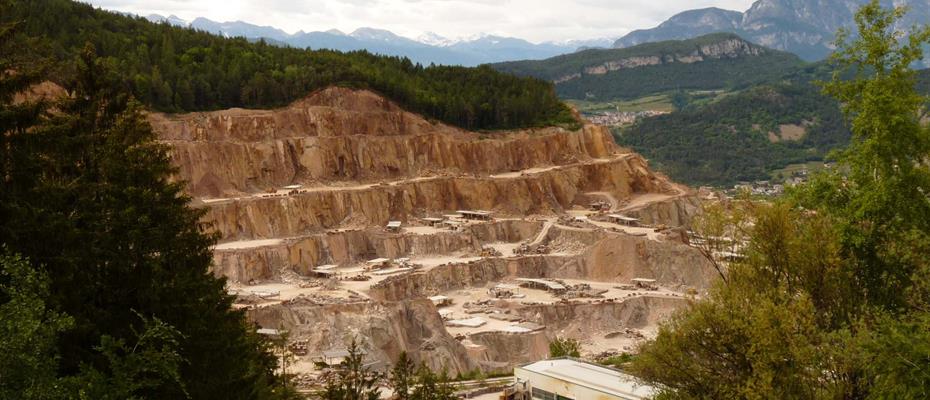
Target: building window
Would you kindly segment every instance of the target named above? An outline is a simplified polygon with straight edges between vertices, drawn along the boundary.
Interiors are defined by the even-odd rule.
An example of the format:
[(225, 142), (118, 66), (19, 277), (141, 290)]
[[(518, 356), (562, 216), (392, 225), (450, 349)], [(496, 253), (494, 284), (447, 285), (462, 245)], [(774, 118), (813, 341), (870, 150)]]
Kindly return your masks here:
[(532, 396), (534, 399), (547, 400), (556, 400), (556, 395), (553, 393), (533, 387), (532, 390)]

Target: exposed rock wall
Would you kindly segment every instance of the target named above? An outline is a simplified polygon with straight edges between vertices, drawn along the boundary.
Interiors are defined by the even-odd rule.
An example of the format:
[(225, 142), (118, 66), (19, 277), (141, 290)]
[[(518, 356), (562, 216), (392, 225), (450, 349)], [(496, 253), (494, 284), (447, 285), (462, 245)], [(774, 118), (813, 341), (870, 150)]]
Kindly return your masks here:
[(644, 160), (636, 154), (606, 162), (568, 166), (512, 178), (477, 178), (445, 177), (411, 181), (394, 185), (382, 185), (359, 189), (313, 191), (285, 197), (257, 197), (211, 204), (203, 221), (220, 233), (223, 240), (239, 240), (294, 236), (342, 226), (349, 223), (360, 225), (382, 225), (391, 220), (405, 221), (419, 211), (434, 210), (485, 209), (515, 215), (552, 214), (570, 206), (579, 193), (591, 191), (609, 191), (617, 198), (628, 198), (634, 192), (660, 192), (666, 189), (666, 182), (660, 180), (650, 173)]
[(269, 328), (283, 328), (293, 333), (291, 340), (307, 340), (309, 349), (345, 348), (354, 337), (366, 351), (368, 359), (381, 361), (389, 365), (396, 361), (401, 352), (407, 352), (416, 363), (423, 362), (432, 369), (438, 371), (445, 367), (453, 374), (470, 371), (479, 366), (469, 356), (463, 345), (448, 334), (436, 309), (426, 298), (407, 301), (387, 303), (372, 302), (351, 304), (325, 305), (302, 304), (298, 301), (285, 305), (267, 307), (249, 311), (250, 318), (261, 326)]
[[(328, 89), (280, 110), (235, 110), (179, 115), (150, 114), (149, 119), (161, 139), (171, 144), (174, 163), (179, 166), (179, 178), (189, 182), (188, 192), (196, 196), (229, 196), (245, 192), (258, 192), (295, 183), (306, 184), (333, 181), (373, 181), (402, 179), (438, 173), (499, 173), (525, 169), (541, 165), (560, 165), (609, 156), (618, 150), (606, 128), (590, 125), (575, 134), (552, 128), (495, 134), (494, 138), (482, 139), (480, 135), (427, 121), (416, 115), (408, 113), (368, 92), (353, 92), (346, 89)], [(339, 108), (340, 101), (350, 103), (347, 108)]]
[(640, 329), (653, 326), (665, 319), (672, 313), (687, 306), (688, 300), (682, 298), (642, 296), (626, 299), (621, 302), (583, 303), (566, 303), (526, 306), (514, 310), (517, 314), (530, 321), (546, 326), (546, 331), (551, 337), (562, 336), (589, 340), (593, 334), (620, 330), (624, 328)]
[(396, 258), (418, 255), (449, 254), (462, 251), (479, 253), (483, 244), (494, 242), (518, 242), (533, 236), (542, 226), (541, 222), (507, 220), (489, 224), (473, 225), (456, 232), (449, 231), (426, 235), (387, 233), (378, 228), (362, 230), (321, 233), (287, 240), (280, 244), (255, 248), (217, 250), (214, 254), (213, 272), (234, 282), (245, 282), (275, 278), (283, 270), (291, 270), (301, 274), (308, 274), (313, 267), (325, 264), (345, 265), (381, 257)]
[(673, 227), (686, 226), (690, 226), (692, 217), (698, 214), (701, 208), (700, 201), (698, 198), (692, 195), (675, 196), (667, 200), (648, 204), (642, 207), (626, 211), (627, 215), (640, 219), (642, 223), (653, 226), (662, 225)]
[(552, 255), (486, 259), (471, 262), (445, 265), (433, 268), (428, 271), (389, 278), (372, 287), (369, 294), (374, 298), (387, 301), (435, 295), (442, 292), (469, 287), (481, 287), (496, 282), (519, 277), (528, 278), (548, 278), (581, 279), (605, 282), (627, 283), (634, 278), (653, 278), (661, 285), (677, 288), (688, 287), (703, 291), (711, 285), (716, 276), (712, 266), (696, 249), (676, 242), (660, 242), (637, 236), (612, 234), (605, 236), (592, 232), (552, 229), (549, 234), (553, 237), (566, 234), (582, 235), (596, 240), (591, 247), (581, 254), (564, 256)]
[(470, 358), (480, 366), (483, 371), (492, 372), (511, 372), (514, 366), (544, 359), (548, 357), (549, 351), (548, 345), (551, 340), (545, 331), (517, 334), (501, 332), (482, 332), (470, 335), (468, 340), (474, 345), (467, 348)]

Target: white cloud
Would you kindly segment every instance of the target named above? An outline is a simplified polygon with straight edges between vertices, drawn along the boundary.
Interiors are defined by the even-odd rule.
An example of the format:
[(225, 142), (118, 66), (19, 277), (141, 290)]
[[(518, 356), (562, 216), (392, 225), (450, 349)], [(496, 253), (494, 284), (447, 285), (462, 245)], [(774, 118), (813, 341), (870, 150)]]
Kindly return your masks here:
[(173, 14), (188, 20), (201, 16), (220, 21), (240, 20), (255, 24), (275, 26), (289, 32), (337, 29), (348, 32), (360, 27), (372, 27), (386, 29), (411, 38), (429, 30), (448, 37), (462, 37), (482, 33), (519, 37), (534, 41), (561, 40), (619, 36), (635, 29), (652, 27), (680, 11), (711, 6), (742, 11), (748, 8), (754, 0), (575, 0), (290, 0), (84, 0), (103, 8), (146, 15), (152, 13), (167, 15)]

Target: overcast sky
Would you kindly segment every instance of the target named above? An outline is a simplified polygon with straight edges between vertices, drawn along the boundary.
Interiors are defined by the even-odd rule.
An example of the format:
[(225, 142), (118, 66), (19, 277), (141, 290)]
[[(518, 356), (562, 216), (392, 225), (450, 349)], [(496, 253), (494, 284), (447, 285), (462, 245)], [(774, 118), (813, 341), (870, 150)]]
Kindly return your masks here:
[(220, 21), (240, 20), (255, 24), (275, 26), (289, 32), (326, 30), (334, 28), (348, 33), (361, 26), (386, 29), (402, 35), (414, 38), (425, 32), (433, 32), (452, 38), (469, 36), (484, 33), (518, 37), (536, 42), (553, 40), (584, 39), (620, 36), (634, 29), (652, 27), (680, 11), (713, 6), (740, 11), (747, 10), (754, 0), (435, 0), (83, 0), (100, 7), (146, 15), (152, 13), (167, 15), (173, 14), (188, 20), (201, 16)]

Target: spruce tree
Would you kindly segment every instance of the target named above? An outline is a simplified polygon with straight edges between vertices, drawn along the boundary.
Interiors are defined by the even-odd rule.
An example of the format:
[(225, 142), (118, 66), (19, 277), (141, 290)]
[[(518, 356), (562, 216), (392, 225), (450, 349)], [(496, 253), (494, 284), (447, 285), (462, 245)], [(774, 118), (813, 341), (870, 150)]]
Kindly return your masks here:
[[(134, 343), (138, 333), (147, 330), (146, 321), (160, 321), (179, 332), (180, 382), (142, 388), (135, 393), (146, 398), (239, 399), (272, 398), (274, 358), (241, 312), (231, 310), (232, 298), (224, 291), (224, 282), (209, 274), (214, 238), (201, 232), (198, 222), (202, 212), (188, 207), (189, 198), (182, 194), (183, 182), (173, 181), (167, 146), (158, 143), (139, 106), (127, 93), (115, 72), (96, 56), (93, 47), (88, 47), (76, 62), (76, 78), (65, 86), (70, 95), (58, 104), (47, 122), (24, 129), (16, 125), (4, 124), (5, 146), (3, 204), (3, 220), (0, 242), (48, 270), (51, 281), (49, 305), (73, 318), (75, 326), (64, 333), (59, 341), (61, 358), (60, 374), (77, 377), (86, 366), (105, 371), (118, 366), (100, 349), (105, 337), (113, 343)], [(5, 109), (11, 107), (6, 97), (3, 102)]]

